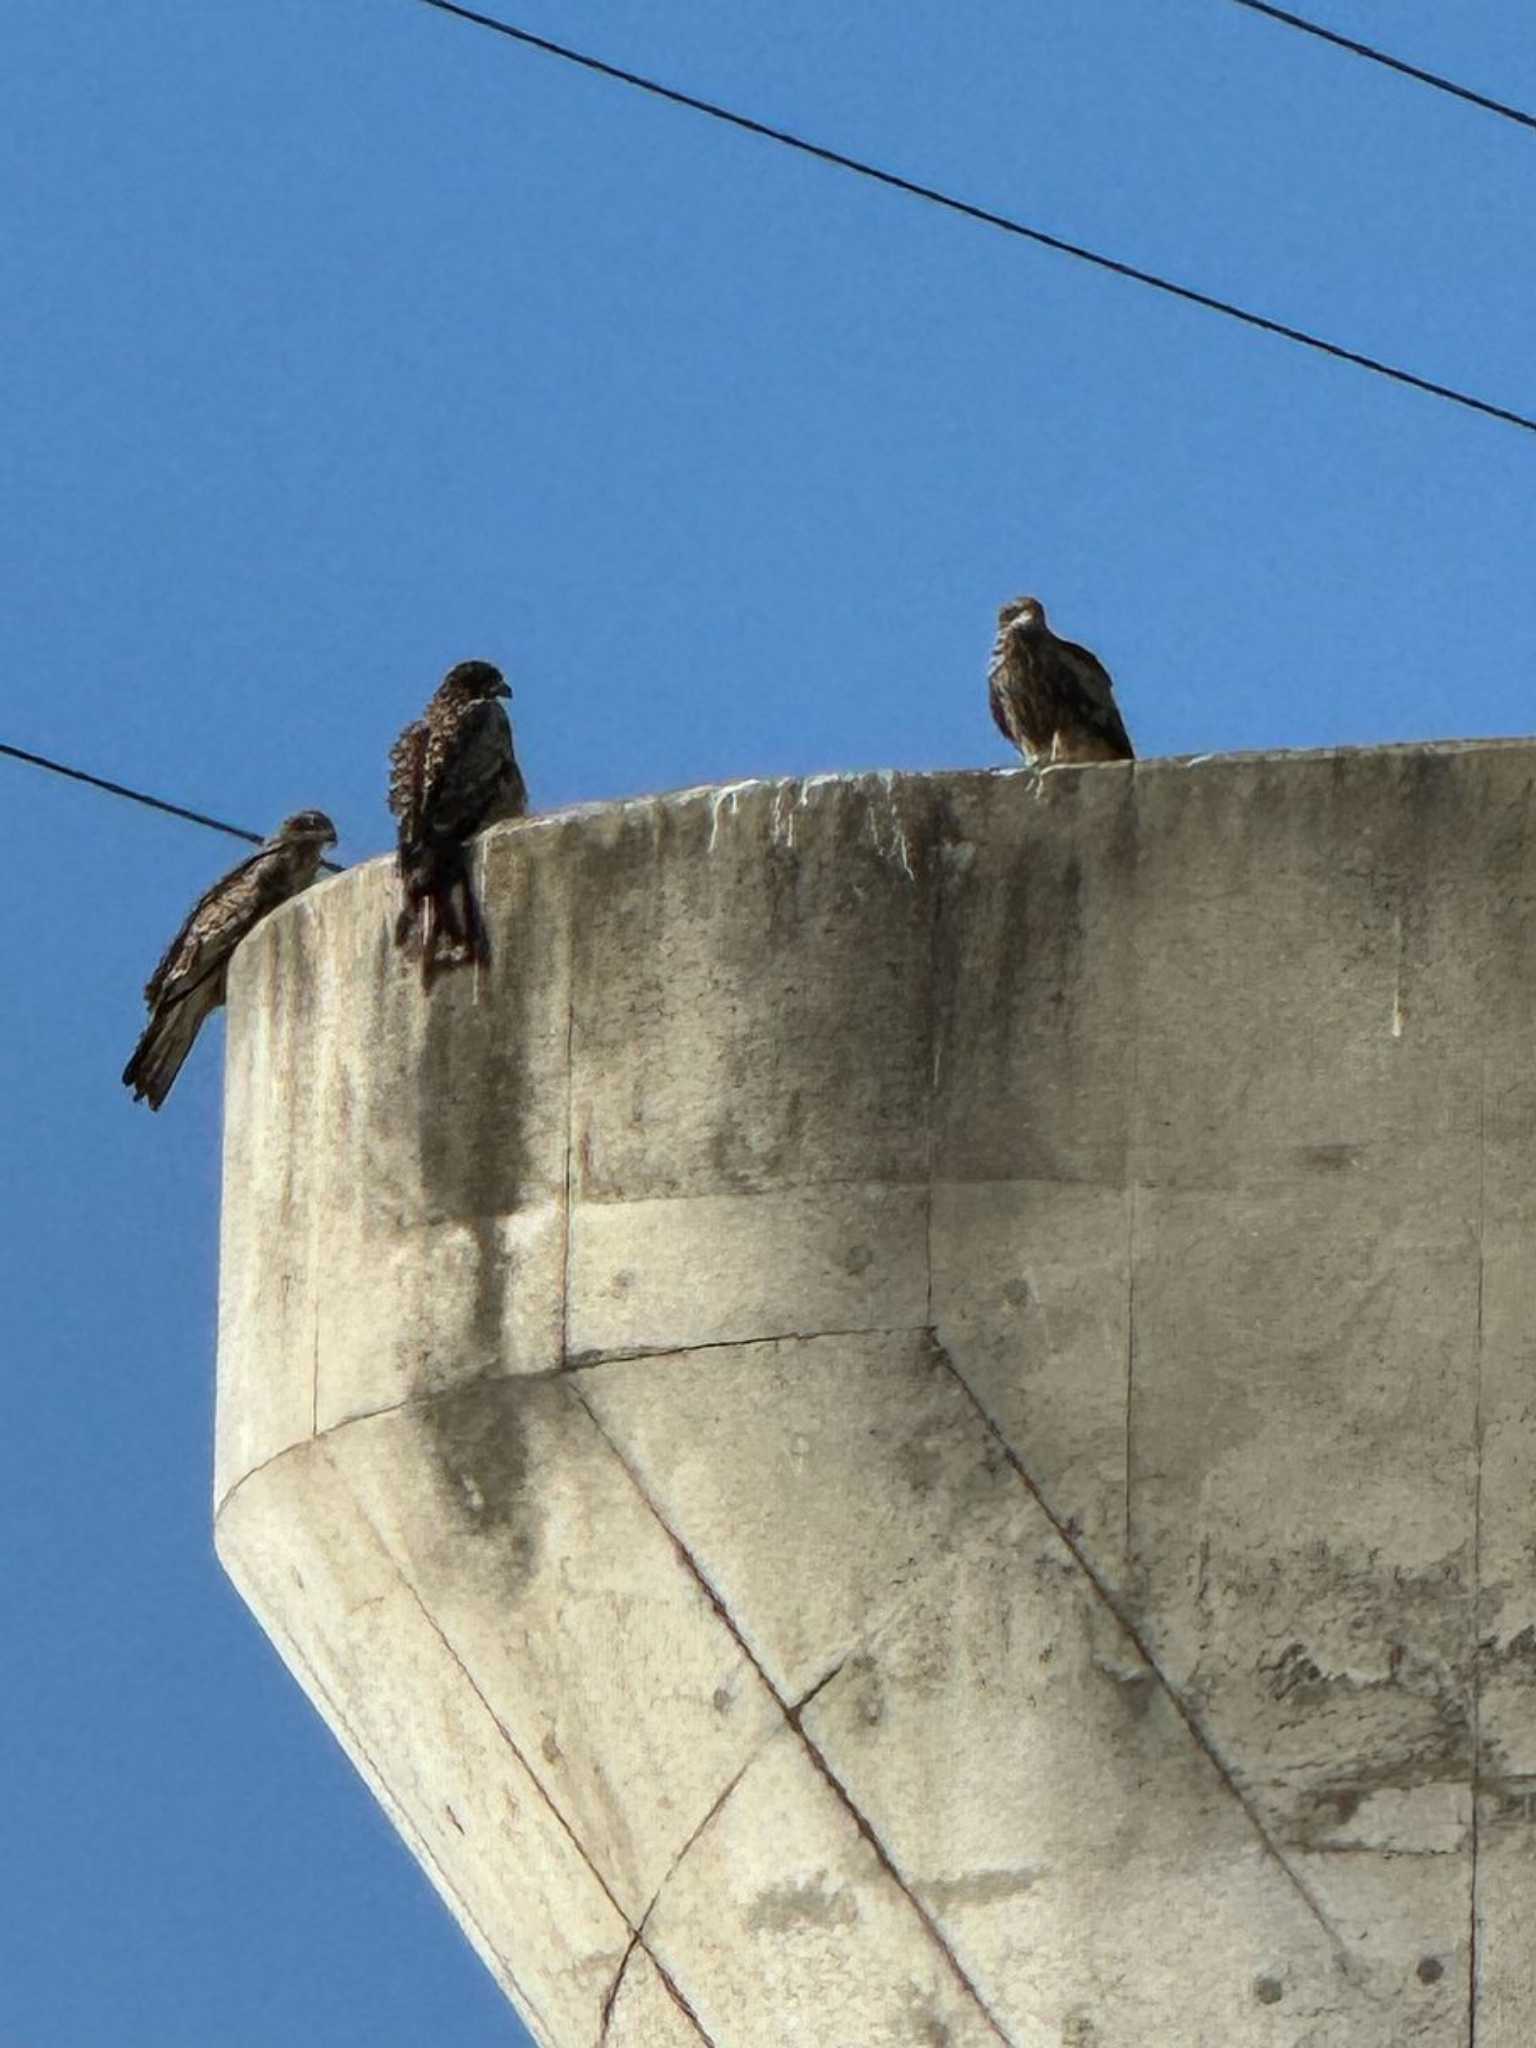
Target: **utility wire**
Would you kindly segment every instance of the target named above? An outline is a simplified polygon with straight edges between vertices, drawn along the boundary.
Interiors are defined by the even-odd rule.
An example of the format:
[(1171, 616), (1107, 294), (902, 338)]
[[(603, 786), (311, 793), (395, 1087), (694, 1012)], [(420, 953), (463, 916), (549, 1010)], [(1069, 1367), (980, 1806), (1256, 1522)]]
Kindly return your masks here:
[(1532, 130), (1536, 130), (1536, 117), (1394, 57), (1372, 46), (1352, 39), (1312, 21), (1261, 0), (1232, 0), (1234, 4), (1293, 28), (1484, 109)]
[[(1, 754), (157, 810), (195, 823), (258, 846), (265, 843), (264, 836), (199, 812), (35, 754), (0, 741)], [(331, 872), (343, 872), (343, 865), (325, 859), (320, 865)]]
[(451, 0), (419, 0), (421, 4), (577, 66), (930, 203), (1238, 321), (1485, 416), (1536, 434), (1536, 419), (1428, 379), (1074, 243), (1001, 214), (970, 203), (698, 97), (562, 45)]

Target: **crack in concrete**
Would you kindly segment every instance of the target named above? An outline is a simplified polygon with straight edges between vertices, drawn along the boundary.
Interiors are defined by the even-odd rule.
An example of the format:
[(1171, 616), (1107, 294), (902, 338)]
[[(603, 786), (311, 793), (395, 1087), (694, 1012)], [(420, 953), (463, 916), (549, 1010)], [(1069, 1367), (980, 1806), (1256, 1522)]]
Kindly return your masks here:
[(668, 1205), (682, 1207), (701, 1202), (766, 1200), (828, 1189), (854, 1188), (868, 1190), (874, 1197), (920, 1191), (925, 1183), (920, 1170), (894, 1171), (881, 1179), (871, 1179), (868, 1173), (818, 1173), (799, 1178), (777, 1176), (752, 1185), (730, 1183), (690, 1187), (687, 1191), (633, 1194), (621, 1188), (611, 1193), (584, 1193), (584, 1206), (636, 1208)]
[(776, 1331), (742, 1338), (711, 1340), (699, 1343), (579, 1353), (551, 1372), (517, 1375), (521, 1378), (542, 1379), (568, 1376), (610, 1365), (662, 1360), (705, 1352), (738, 1350), (768, 1344), (865, 1337), (883, 1337), (924, 1334), (928, 1326), (922, 1323), (914, 1325), (852, 1327), (831, 1329)]
[[(951, 1972), (1004, 2048), (1016, 2048), (975, 1985), (934, 1919), (899, 1868), (873, 1826), (837, 1776), (828, 1759), (802, 1725), (802, 1708), (791, 1705), (779, 1691), (701, 1566), (648, 1491), (635, 1468), (606, 1431), (583, 1397), (577, 1396), (641, 1500), (673, 1546), (675, 1552), (801, 1742), (809, 1761), (847, 1812), (887, 1877), (904, 1897)], [(813, 1688), (806, 1701), (828, 1681), (825, 1677)]]
[(1260, 1814), (1217, 1749), (1194, 1712), (1153, 1654), (1152, 1646), (1095, 1569), (1069, 1525), (1058, 1518), (1014, 1448), (958, 1367), (937, 1331), (933, 1331), (933, 1345), (1001, 1449), (1002, 1453), (1096, 1594), (1131, 1643), (1181, 1719), (1189, 1735), (1211, 1765), (1225, 1790), (1237, 1803), (1269, 1857), (1275, 1862), (1331, 1945), (1344, 1975), (1352, 1982), (1361, 1982), (1350, 1952), (1309, 1887), (1272, 1838)]

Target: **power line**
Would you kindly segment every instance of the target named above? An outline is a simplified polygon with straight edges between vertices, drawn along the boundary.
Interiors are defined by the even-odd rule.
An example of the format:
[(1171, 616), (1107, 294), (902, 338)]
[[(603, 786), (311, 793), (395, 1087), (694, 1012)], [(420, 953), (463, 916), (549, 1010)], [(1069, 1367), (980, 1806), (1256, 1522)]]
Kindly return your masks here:
[(1233, 0), (1235, 4), (1374, 62), (1535, 131), (1536, 117), (1390, 55), (1372, 46), (1352, 39), (1305, 18), (1270, 4), (1265, 0)]
[[(108, 780), (0, 741), (0, 754), (46, 770), (117, 796), (206, 827), (258, 846), (265, 843), (265, 836), (113, 781)], [(342, 864), (326, 860), (320, 864), (330, 872), (343, 872)]]
[(597, 74), (933, 204), (964, 217), (1056, 251), (1187, 302), (1491, 418), (1536, 434), (1536, 419), (1431, 380), (1090, 249), (991, 210), (970, 203), (701, 98), (575, 50), (450, 0), (419, 0), (421, 4)]

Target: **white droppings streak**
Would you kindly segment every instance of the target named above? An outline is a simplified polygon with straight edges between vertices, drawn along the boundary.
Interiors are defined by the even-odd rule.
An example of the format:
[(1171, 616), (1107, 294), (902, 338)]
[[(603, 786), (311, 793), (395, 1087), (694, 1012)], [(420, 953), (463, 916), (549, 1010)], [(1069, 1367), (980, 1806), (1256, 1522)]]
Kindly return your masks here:
[(680, 793), (678, 801), (707, 800), (711, 819), (708, 850), (716, 849), (723, 818), (737, 816), (740, 796), (749, 790), (772, 791), (768, 820), (771, 842), (789, 851), (795, 848), (798, 817), (826, 790), (864, 786), (868, 837), (879, 854), (895, 863), (910, 881), (916, 879), (911, 850), (896, 798), (897, 771), (884, 770), (862, 775), (827, 773), (770, 782), (760, 778)]
[(797, 806), (794, 796), (794, 784), (785, 782), (776, 787), (771, 820), (771, 836), (775, 844), (792, 851), (794, 846), (795, 817)]
[(1394, 920), (1396, 944), (1395, 949), (1396, 967), (1390, 1031), (1394, 1040), (1401, 1040), (1404, 1034), (1405, 1010), (1403, 994), (1404, 940), (1402, 912), (1398, 910)]
[(732, 817), (736, 815), (739, 794), (758, 785), (754, 779), (723, 786), (709, 793), (711, 828), (708, 846), (711, 852), (716, 848), (722, 810), (728, 808)]
[(895, 795), (895, 771), (878, 771), (874, 779), (880, 784), (883, 797), (882, 807), (872, 795), (868, 813), (872, 843), (882, 856), (895, 860), (909, 880), (915, 880), (908, 844)]

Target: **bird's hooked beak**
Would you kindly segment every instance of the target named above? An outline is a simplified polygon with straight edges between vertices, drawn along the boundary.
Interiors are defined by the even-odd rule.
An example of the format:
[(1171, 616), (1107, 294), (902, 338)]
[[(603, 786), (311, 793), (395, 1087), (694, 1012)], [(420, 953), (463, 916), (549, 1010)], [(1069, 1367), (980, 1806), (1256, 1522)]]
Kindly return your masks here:
[(495, 695), (502, 699), (510, 700), (513, 694), (511, 689), (503, 677), (496, 687)]

